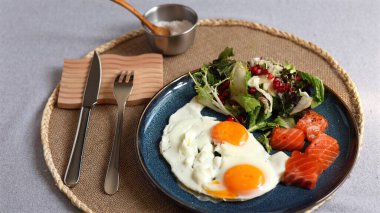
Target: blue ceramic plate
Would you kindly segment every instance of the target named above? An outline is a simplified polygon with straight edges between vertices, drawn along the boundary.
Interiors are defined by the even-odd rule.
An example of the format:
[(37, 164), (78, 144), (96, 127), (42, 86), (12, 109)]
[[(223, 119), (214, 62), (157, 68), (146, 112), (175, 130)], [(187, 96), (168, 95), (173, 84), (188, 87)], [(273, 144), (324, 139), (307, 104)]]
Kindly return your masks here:
[[(339, 156), (331, 166), (320, 176), (315, 189), (311, 190), (307, 190), (291, 186), (277, 185), (273, 190), (262, 196), (245, 202), (225, 202), (215, 203), (207, 201), (200, 201), (193, 195), (182, 189), (178, 184), (175, 177), (172, 173), (169, 165), (161, 155), (159, 149), (159, 143), (161, 140), (161, 136), (170, 116), (193, 98), (196, 94), (193, 88), (194, 84), (190, 76), (187, 74), (170, 83), (159, 92), (155, 96), (146, 107), (141, 118), (137, 129), (136, 144), (138, 156), (144, 172), (156, 187), (183, 206), (195, 211), (208, 212), (289, 212), (308, 209), (321, 203), (335, 191), (343, 182), (351, 170), (354, 164), (358, 154), (358, 131), (355, 123), (349, 111), (338, 97), (330, 90), (326, 88), (325, 98), (325, 102), (314, 110), (326, 117), (330, 123), (326, 133), (338, 140), (341, 152)], [(221, 121), (224, 116), (205, 108), (201, 113), (217, 117)]]

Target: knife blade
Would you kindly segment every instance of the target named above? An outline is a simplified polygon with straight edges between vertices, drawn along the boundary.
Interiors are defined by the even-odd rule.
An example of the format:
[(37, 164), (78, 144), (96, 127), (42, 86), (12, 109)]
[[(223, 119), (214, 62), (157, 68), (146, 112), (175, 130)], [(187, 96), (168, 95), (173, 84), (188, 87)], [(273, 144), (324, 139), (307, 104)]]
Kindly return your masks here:
[(88, 123), (92, 107), (97, 103), (100, 88), (102, 71), (100, 58), (97, 52), (95, 50), (88, 73), (86, 84), (84, 91), (83, 99), (78, 124), (74, 141), (69, 161), (66, 170), (64, 178), (64, 182), (67, 186), (72, 187), (76, 185), (79, 182), (81, 165), (84, 143), (85, 143)]

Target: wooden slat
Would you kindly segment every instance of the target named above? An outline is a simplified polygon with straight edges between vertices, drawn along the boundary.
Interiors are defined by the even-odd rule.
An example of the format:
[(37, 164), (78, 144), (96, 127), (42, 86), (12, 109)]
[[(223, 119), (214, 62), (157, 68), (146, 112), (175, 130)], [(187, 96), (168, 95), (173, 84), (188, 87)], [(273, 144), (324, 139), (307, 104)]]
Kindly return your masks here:
[[(98, 100), (98, 104), (115, 104), (116, 102), (113, 96), (113, 82), (117, 75), (123, 70), (134, 70), (134, 84), (132, 92), (128, 100), (127, 105), (135, 105), (147, 102), (157, 91), (163, 87), (163, 57), (159, 54), (146, 54), (135, 56), (122, 56), (110, 54), (100, 55), (102, 67), (102, 74), (101, 85)], [(58, 98), (58, 107), (66, 109), (77, 109), (81, 107), (84, 89), (91, 59), (65, 59), (62, 73)]]

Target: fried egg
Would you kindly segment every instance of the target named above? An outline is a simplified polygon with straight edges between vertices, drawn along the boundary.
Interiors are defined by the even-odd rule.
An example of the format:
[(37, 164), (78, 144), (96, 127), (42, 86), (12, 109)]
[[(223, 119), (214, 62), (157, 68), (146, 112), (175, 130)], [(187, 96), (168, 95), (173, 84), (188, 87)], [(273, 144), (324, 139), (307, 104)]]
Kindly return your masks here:
[(182, 185), (194, 192), (206, 195), (213, 198), (228, 201), (242, 201), (254, 198), (262, 195), (273, 189), (279, 182), (281, 176), (285, 169), (285, 164), (288, 157), (284, 152), (278, 152), (273, 155), (269, 155), (258, 141), (240, 123), (229, 121), (218, 122), (215, 117), (202, 116), (201, 111), (204, 106), (198, 103), (195, 98), (169, 117), (169, 121), (164, 130), (160, 144), (160, 152), (169, 164), (173, 173)]

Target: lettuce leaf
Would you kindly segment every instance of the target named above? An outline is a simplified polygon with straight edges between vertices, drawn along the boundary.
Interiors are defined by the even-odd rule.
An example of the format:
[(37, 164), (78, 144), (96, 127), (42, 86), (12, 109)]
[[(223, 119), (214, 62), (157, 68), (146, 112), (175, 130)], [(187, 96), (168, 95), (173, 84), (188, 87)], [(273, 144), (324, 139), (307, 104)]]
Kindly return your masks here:
[(240, 95), (243, 94), (248, 94), (247, 89), (247, 77), (248, 69), (246, 65), (239, 61), (237, 62), (236, 62), (232, 70), (230, 80), (230, 85), (231, 95), (234, 100), (235, 98), (235, 97)]
[(197, 93), (197, 98), (198, 102), (216, 111), (226, 115), (232, 115), (233, 117), (232, 113), (227, 110), (221, 100), (219, 99), (217, 90), (217, 86), (224, 82), (220, 81), (211, 86), (209, 82), (208, 83), (208, 78), (210, 74), (207, 66), (203, 66), (199, 72), (193, 74), (189, 73), (192, 78), (195, 84), (195, 89)]
[(314, 93), (309, 95), (313, 98), (311, 105), (311, 108), (314, 108), (320, 105), (324, 100), (324, 86), (322, 80), (317, 77), (307, 73), (303, 72), (299, 72), (299, 75), (300, 73), (302, 79), (306, 81), (313, 86), (314, 91), (312, 92)]
[(234, 56), (233, 49), (233, 48), (226, 47), (219, 55), (218, 58), (220, 60), (224, 60), (229, 58), (230, 57)]
[(240, 106), (244, 108), (244, 110), (248, 113), (253, 111), (257, 108), (260, 108), (261, 106), (260, 102), (254, 97), (247, 94), (246, 94), (241, 93), (235, 96), (234, 95), (234, 100), (239, 103)]
[(235, 66), (236, 60), (230, 59), (230, 57), (234, 56), (233, 49), (228, 47), (226, 47), (219, 55), (217, 59), (213, 60), (210, 64), (205, 65), (208, 69), (211, 75), (208, 79), (208, 82), (212, 85), (220, 81), (222, 81), (230, 77), (232, 71), (234, 66)]
[(285, 117), (287, 118), (280, 116), (277, 117), (277, 118), (272, 121), (282, 127), (287, 128), (291, 128), (295, 126), (295, 121), (293, 117)]
[(270, 153), (272, 149), (270, 143), (269, 144), (269, 140), (268, 136), (270, 135), (271, 131), (269, 131), (265, 133), (256, 139), (264, 146), (264, 147), (268, 153)]

